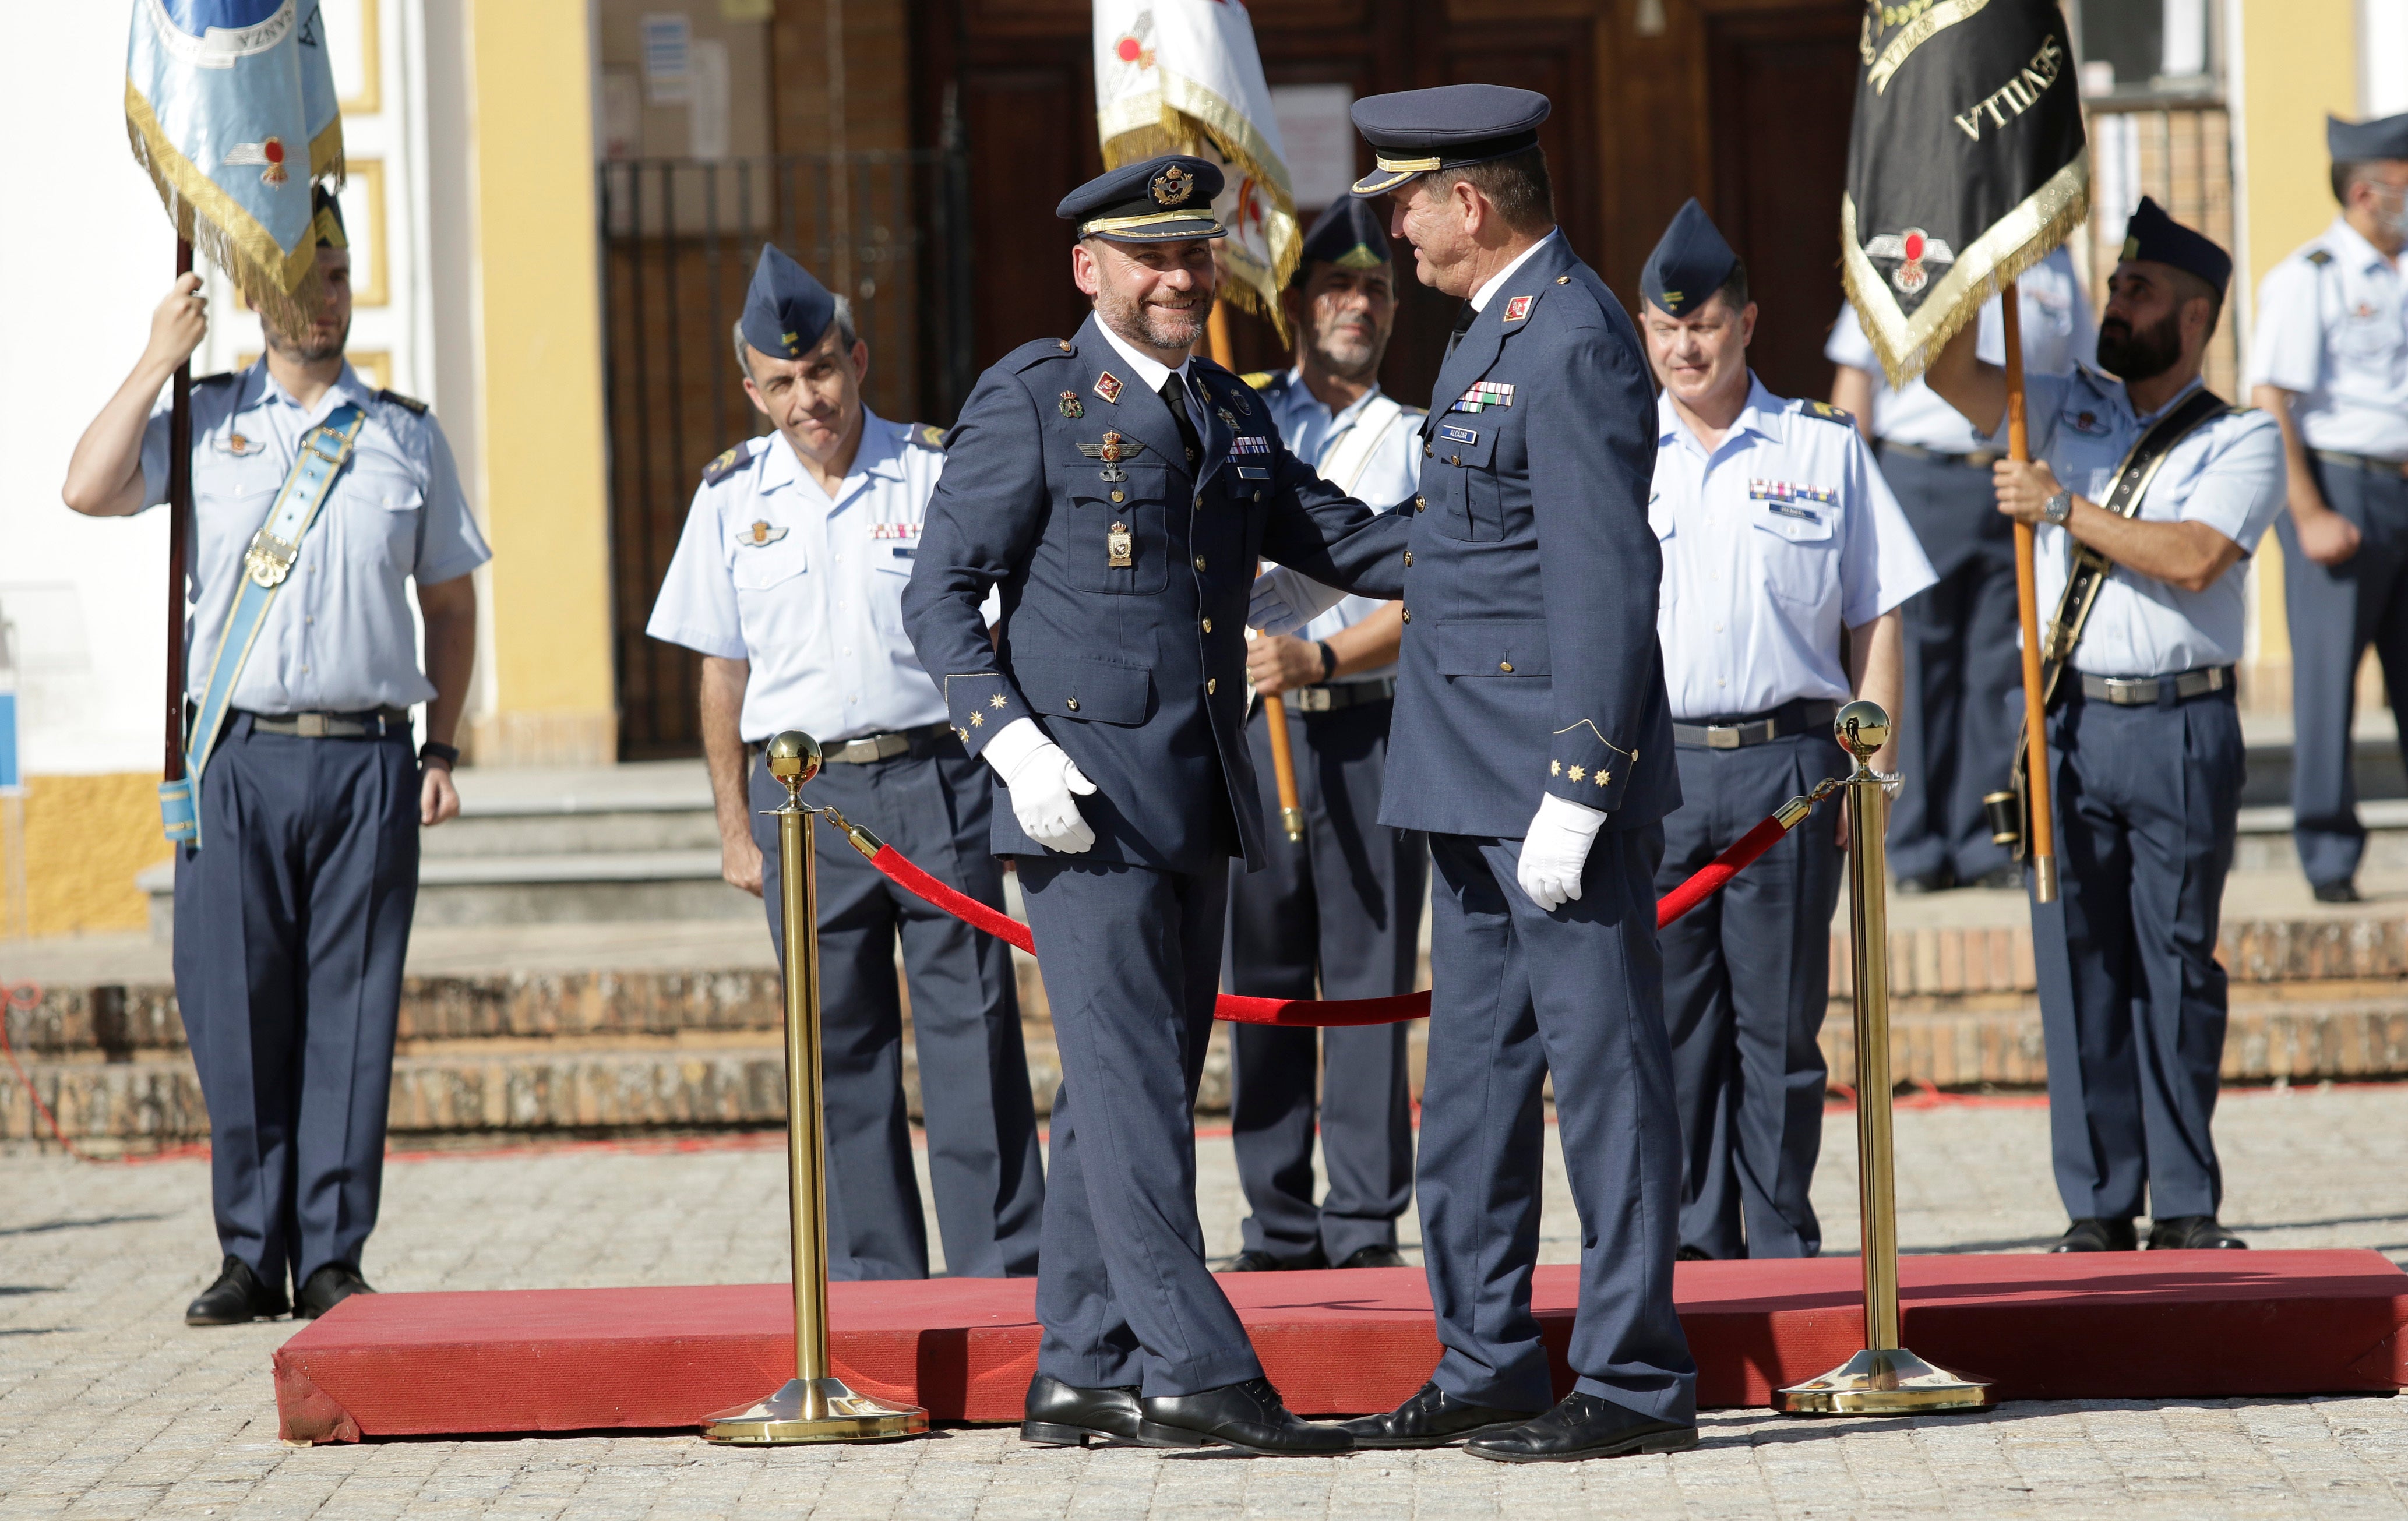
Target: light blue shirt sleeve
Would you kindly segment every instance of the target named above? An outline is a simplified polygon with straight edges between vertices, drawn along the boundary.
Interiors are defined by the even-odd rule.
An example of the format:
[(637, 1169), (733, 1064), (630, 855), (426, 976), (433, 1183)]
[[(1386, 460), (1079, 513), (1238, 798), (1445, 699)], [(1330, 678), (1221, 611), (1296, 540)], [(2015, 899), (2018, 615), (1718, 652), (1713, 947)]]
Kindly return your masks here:
[(720, 512), (715, 498), (719, 491), (737, 487), (737, 481), (719, 487), (706, 485), (697, 490), (645, 631), (652, 638), (728, 660), (748, 658), (735, 587), (728, 566)]
[(1846, 475), (1848, 496), (1859, 509), (1846, 514), (1848, 535), (1841, 566), (1842, 624), (1849, 628), (1862, 627), (1934, 584), (1937, 578), (1903, 510), (1862, 439), (1850, 429)]
[(424, 452), (425, 479), (414, 579), (422, 585), (439, 584), (473, 571), (492, 556), (466, 500), (454, 458), (443, 431), (431, 415), (421, 418)]
[(2249, 555), (2286, 500), (2286, 462), (2279, 426), (2269, 413), (2252, 412), (2237, 416), (2235, 423), (2211, 439), (2208, 459), (2177, 513), (2178, 521), (2200, 522), (2219, 531)]

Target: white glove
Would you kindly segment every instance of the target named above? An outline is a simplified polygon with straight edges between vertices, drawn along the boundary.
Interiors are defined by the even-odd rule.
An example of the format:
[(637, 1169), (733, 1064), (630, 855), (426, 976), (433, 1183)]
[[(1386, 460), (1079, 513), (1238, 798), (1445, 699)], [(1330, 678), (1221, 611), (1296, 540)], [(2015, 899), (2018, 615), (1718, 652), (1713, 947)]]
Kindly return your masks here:
[(1041, 846), (1065, 854), (1083, 854), (1093, 846), (1096, 835), (1080, 811), (1075, 797), (1094, 795), (1098, 788), (1033, 721), (1025, 717), (1014, 720), (993, 737), (981, 753), (1005, 784), (1016, 819), (1024, 834)]
[(1265, 633), (1291, 635), (1342, 600), (1346, 594), (1283, 567), (1273, 566), (1254, 581), (1251, 595), (1247, 624)]
[(1595, 837), (1608, 817), (1608, 812), (1547, 793), (1543, 798), (1526, 832), (1517, 865), (1517, 880), (1521, 887), (1541, 909), (1550, 911), (1582, 896), (1581, 877)]

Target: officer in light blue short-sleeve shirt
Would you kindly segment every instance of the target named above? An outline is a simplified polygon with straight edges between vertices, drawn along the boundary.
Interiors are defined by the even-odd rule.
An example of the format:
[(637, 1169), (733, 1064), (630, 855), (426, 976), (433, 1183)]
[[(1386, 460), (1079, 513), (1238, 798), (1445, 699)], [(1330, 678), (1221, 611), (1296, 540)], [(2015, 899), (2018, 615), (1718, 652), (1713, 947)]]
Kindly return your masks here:
[[(2261, 411), (2233, 411), (2203, 390), (2200, 370), (2229, 283), (2230, 257), (2217, 245), (2143, 198), (2130, 221), (2100, 323), (2097, 366), (2025, 381), (2032, 460), (2000, 463), (1993, 475), (2001, 512), (2036, 525), (2039, 606), (2053, 610), (2068, 581), (2075, 543), (2104, 557), (2111, 567), (2057, 685), (2047, 730), (2071, 999), (2042, 996), (2056, 1183), (2072, 1221), (2055, 1251), (2134, 1250), (2143, 1207), (2152, 1218), (2151, 1247), (2187, 1249), (2243, 1246), (2215, 1219), (2223, 1184), (2211, 1132), (2227, 1019), (2227, 977), (2217, 956), (2221, 897), (2234, 848), (2244, 755), (2232, 677), (2244, 644), (2244, 561), (2284, 503), (2283, 445), (2275, 420)], [(2007, 395), (2003, 372), (1977, 361), (1961, 334), (1928, 371), (1929, 385), (1993, 437), (2002, 434)], [(2108, 508), (2121, 464), (2159, 423), (2185, 425), (2126, 517)]]
[[(2374, 645), (2392, 693), (2408, 690), (2408, 291), (2404, 291), (2400, 258), (2408, 242), (2408, 113), (2361, 124), (2328, 120), (2332, 189), (2342, 209), (2329, 227), (2270, 271), (2260, 287), (2249, 362), (2250, 400), (2284, 424), (2289, 510), (2278, 517), (2292, 658), (2294, 838), (2300, 865), (2320, 901), (2351, 902), (2366, 832), (2357, 814), (2351, 741), (2358, 669), (2369, 644)], [(2394, 696), (2395, 716), (2408, 725), (2408, 706)]]
[[(367, 1286), (360, 1259), (377, 1218), (401, 982), (418, 888), (419, 832), (458, 812), (450, 769), (473, 665), (476, 614), (472, 571), (490, 558), (441, 429), (424, 403), (370, 384), (342, 357), (351, 319), (350, 256), (336, 202), (321, 189), (315, 217), (320, 302), (313, 315), (265, 315), (265, 356), (246, 369), (194, 381), (191, 408), (191, 543), (186, 583), (187, 774), (194, 777), (199, 838), (176, 849), (174, 962), (179, 1005), (211, 1124), (212, 1199), (222, 1257), (218, 1279), (187, 1308), (188, 1325), (224, 1326), (285, 1313), (311, 1318)], [(144, 359), (79, 442), (64, 494), (70, 508), (97, 517), (136, 513), (169, 497), (172, 415), (159, 390), (205, 336), (205, 307), (189, 275), (157, 309)], [(280, 501), (309, 499), (309, 478), (325, 481), (316, 512), (247, 559)], [(248, 639), (226, 632), (247, 581), (261, 613)], [(413, 750), (411, 708), (424, 704), (427, 742)], [(337, 465), (306, 479), (295, 467), (305, 455)], [(412, 586), (426, 632), (422, 669)]]
[[(968, 756), (904, 630), (899, 599), (916, 564), (923, 518), (946, 460), (939, 429), (877, 417), (860, 396), (869, 357), (846, 304), (775, 247), (764, 246), (734, 342), (747, 394), (776, 427), (724, 452), (705, 470), (647, 632), (702, 653), (701, 719), (729, 882), (764, 897), (773, 943), (784, 954), (775, 809), (786, 796), (758, 755), (776, 732), (798, 727), (821, 741), (824, 766), (804, 796), (870, 829), (947, 884), (1001, 911), (1001, 868), (989, 847), (991, 785), (985, 768)], [(1009, 948), (891, 883), (829, 826), (816, 830), (831, 1275), (840, 1280), (926, 1277), (930, 1263), (902, 1079), (896, 943), (901, 941), (928, 1140), (928, 1163), (947, 1273), (993, 1278), (1035, 1273), (1043, 1195), (1041, 1165)]]
[[(1641, 273), (1641, 326), (1662, 390), (1649, 522), (1664, 551), (1658, 621), (1684, 806), (1669, 817), (1656, 891), (1666, 895), (1790, 799), (1851, 768), (1832, 734), (1837, 705), (1860, 696), (1894, 708), (1901, 683), (1900, 605), (1933, 583), (1931, 567), (1850, 416), (1827, 403), (1775, 397), (1752, 377), (1744, 355), (1756, 315), (1743, 265), (1694, 199), (1677, 216)], [(1829, 930), (1842, 879), (1836, 806), (1822, 807), (1715, 896), (1664, 929), (1665, 1008), (1684, 1142), (1679, 1250), (1688, 1259), (1815, 1256), (1822, 1238), (1808, 1193), (1818, 1155), (1827, 1071), (1816, 1040), (1827, 1009)]]

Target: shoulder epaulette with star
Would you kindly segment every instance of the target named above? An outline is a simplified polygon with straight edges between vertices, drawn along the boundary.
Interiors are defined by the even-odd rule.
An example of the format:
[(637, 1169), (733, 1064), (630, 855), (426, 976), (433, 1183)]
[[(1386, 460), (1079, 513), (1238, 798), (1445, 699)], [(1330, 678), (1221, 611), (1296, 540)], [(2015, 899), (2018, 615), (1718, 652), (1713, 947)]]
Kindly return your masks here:
[(2309, 263), (2319, 267), (2332, 263), (2333, 255), (2329, 251), (2319, 248), (2309, 251), (2305, 256)]
[(1244, 383), (1257, 392), (1265, 391), (1270, 388), (1283, 372), (1268, 370), (1260, 370), (1244, 373), (1240, 378)]
[(705, 484), (717, 485), (749, 464), (761, 440), (760, 436), (728, 449), (707, 465), (701, 475)]
[(1847, 410), (1824, 401), (1801, 399), (1798, 404), (1798, 410), (1803, 415), (1810, 415), (1828, 421), (1853, 427), (1856, 422), (1854, 415)]
[(377, 399), (397, 405), (416, 415), (424, 415), (428, 409), (428, 403), (390, 389), (380, 389), (375, 394)]
[(932, 424), (913, 422), (906, 426), (907, 442), (912, 446), (943, 453), (946, 448), (944, 431)]

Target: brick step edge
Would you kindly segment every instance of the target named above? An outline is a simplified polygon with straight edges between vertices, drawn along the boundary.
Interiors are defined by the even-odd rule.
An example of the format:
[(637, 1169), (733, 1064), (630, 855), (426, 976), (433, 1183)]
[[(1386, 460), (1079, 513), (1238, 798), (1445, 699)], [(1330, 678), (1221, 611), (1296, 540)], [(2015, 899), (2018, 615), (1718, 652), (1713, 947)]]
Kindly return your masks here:
[[(704, 1051), (467, 1053), (397, 1057), (388, 1119), (394, 1134), (518, 1133), (777, 1126), (784, 1120), (782, 1052), (767, 1045)], [(2337, 1003), (2311, 1006), (2243, 1005), (2229, 1017), (2222, 1071), (2227, 1082), (2357, 1080), (2408, 1077), (2408, 1011), (2392, 1005)], [(75, 1139), (165, 1144), (206, 1137), (208, 1120), (192, 1064), (179, 1054), (119, 1062), (29, 1063), (29, 1076)], [(1893, 1072), (1901, 1085), (2038, 1087), (2047, 1077), (2038, 1010), (2027, 1007), (1977, 1012), (1900, 1012), (1891, 1029)], [(1819, 1040), (1834, 1083), (1847, 1083), (1854, 1067), (1853, 1028), (1845, 1004), (1835, 1004)], [(0, 1141), (37, 1139), (43, 1134), (22, 1086), (0, 1080)], [(1229, 1104), (1226, 1034), (1217, 1031), (1198, 1092), (1198, 1113), (1224, 1115)], [(1026, 1052), (1038, 1111), (1047, 1114), (1061, 1075), (1052, 1041), (1032, 1038)], [(923, 1115), (915, 1055), (906, 1041), (903, 1080), (913, 1118)], [(1412, 1070), (1421, 1072), (1424, 1026), (1413, 1026)]]

